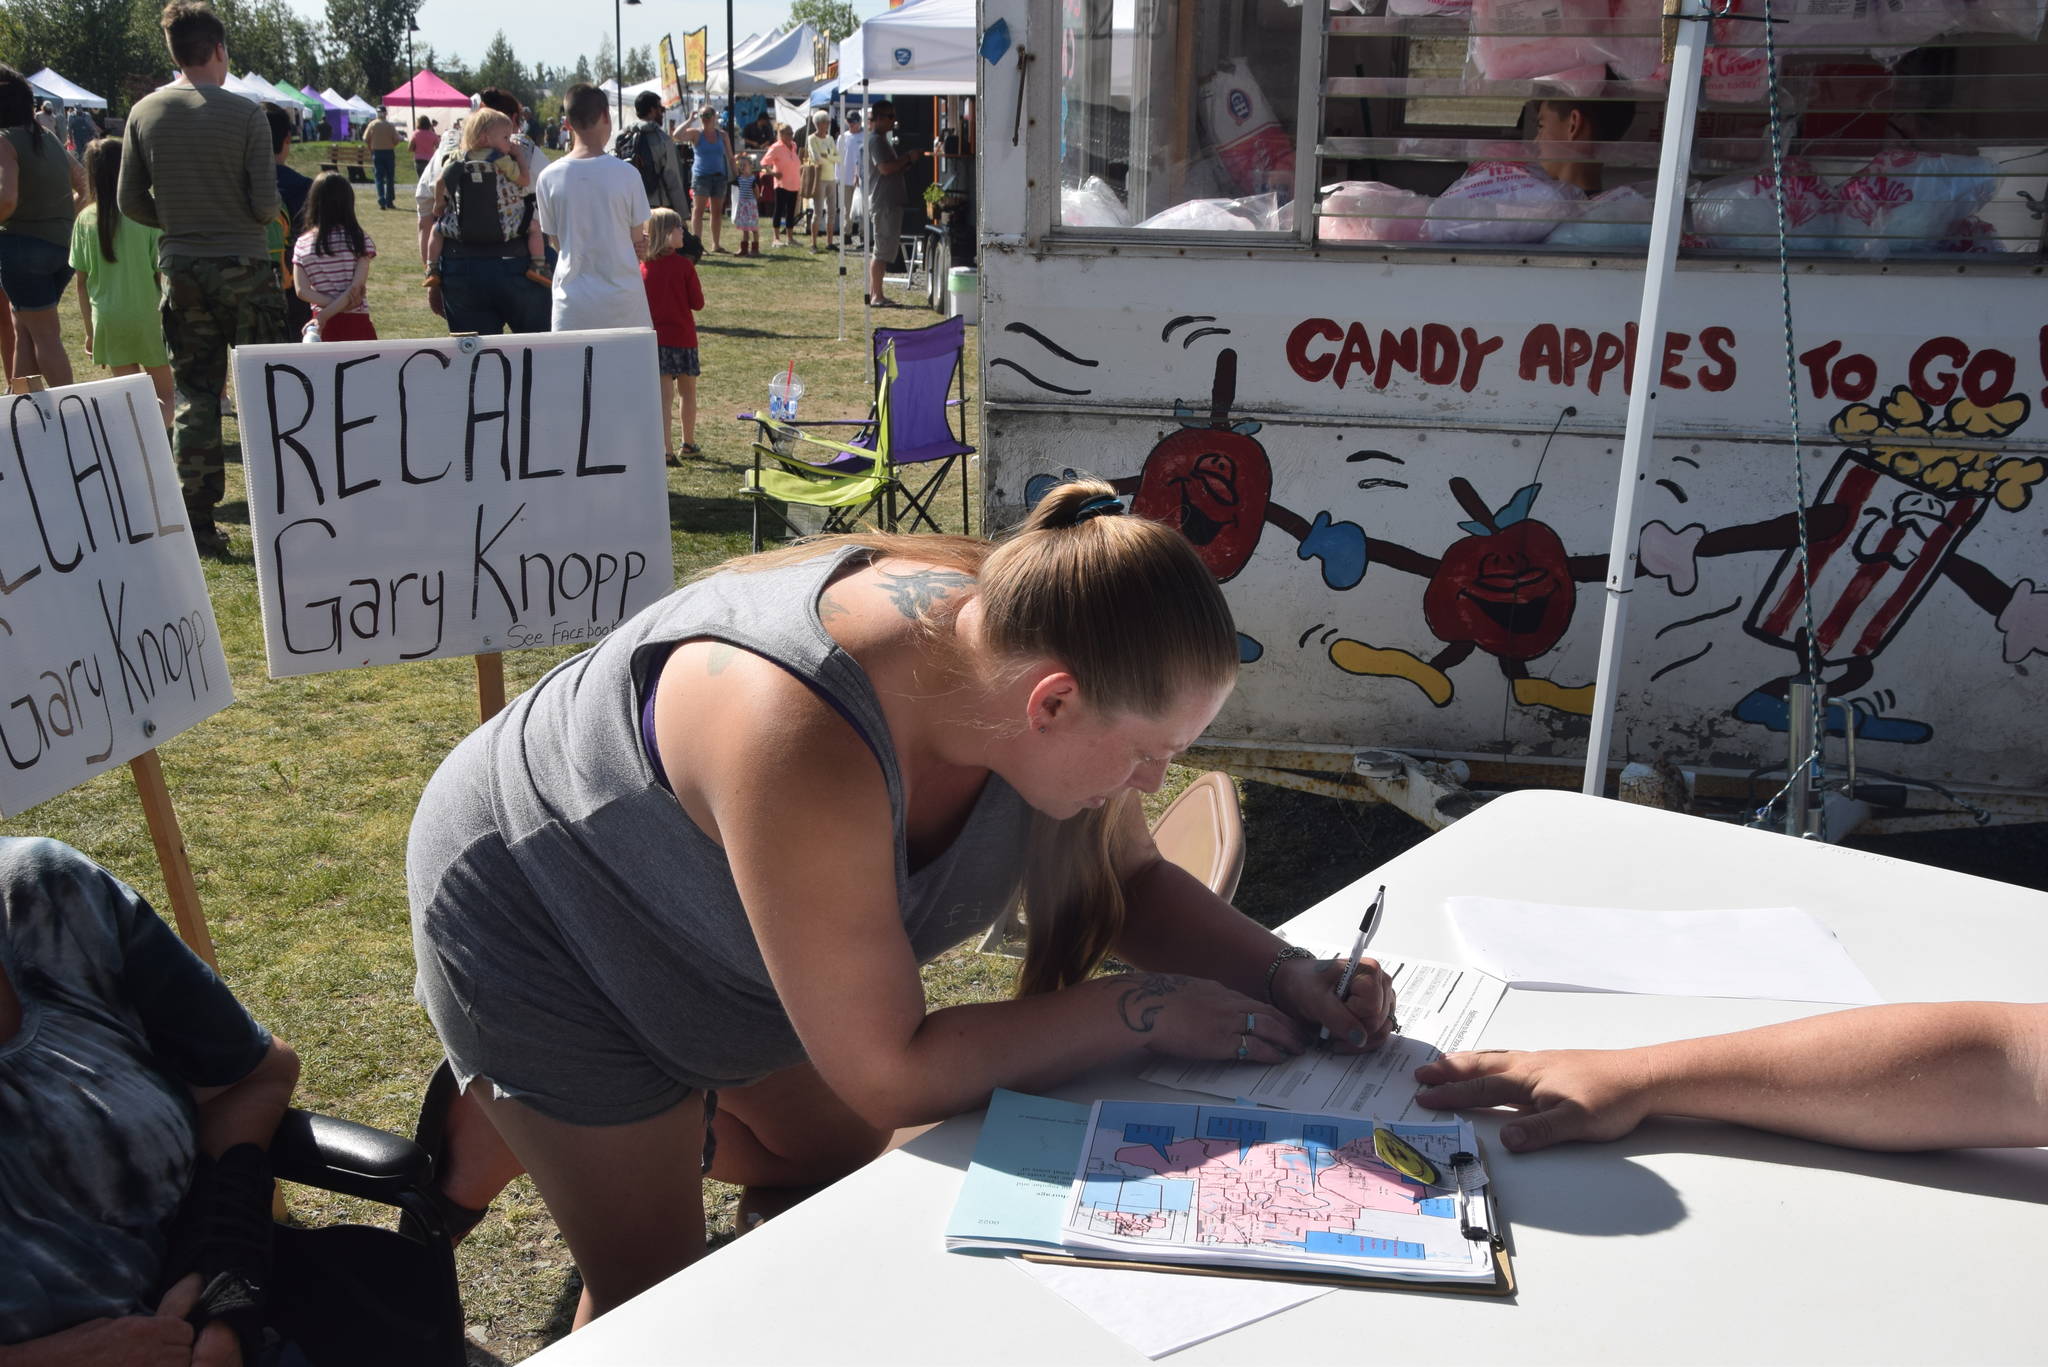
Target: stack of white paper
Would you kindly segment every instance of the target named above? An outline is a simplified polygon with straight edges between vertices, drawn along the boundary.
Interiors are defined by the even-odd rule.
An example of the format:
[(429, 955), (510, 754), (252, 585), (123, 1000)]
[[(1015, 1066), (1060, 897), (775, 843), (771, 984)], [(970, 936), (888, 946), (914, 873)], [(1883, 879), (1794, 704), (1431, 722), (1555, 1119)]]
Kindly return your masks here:
[(1554, 905), (1483, 897), (1451, 897), (1447, 909), (1473, 963), (1518, 988), (1759, 999), (1865, 1005), (1883, 1000), (1831, 932), (1812, 915), (1794, 907), (1659, 911)]

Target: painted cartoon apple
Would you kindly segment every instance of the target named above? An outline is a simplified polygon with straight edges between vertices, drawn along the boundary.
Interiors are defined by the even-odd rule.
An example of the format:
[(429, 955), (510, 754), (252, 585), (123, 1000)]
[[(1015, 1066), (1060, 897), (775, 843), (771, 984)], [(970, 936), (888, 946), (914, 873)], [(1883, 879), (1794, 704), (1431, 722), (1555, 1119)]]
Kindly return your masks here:
[(1446, 643), (1469, 642), (1498, 657), (1511, 660), (1531, 660), (1552, 648), (1568, 628), (1577, 599), (1564, 544), (1551, 528), (1528, 515), (1541, 485), (1525, 486), (1501, 509), (1490, 512), (1467, 481), (1456, 477), (1449, 482), (1453, 495), (1474, 520), (1458, 524), (1470, 535), (1446, 549), (1424, 596), (1425, 619), (1432, 632)]
[(1255, 422), (1232, 423), (1228, 416), (1235, 389), (1236, 352), (1224, 349), (1217, 361), (1210, 413), (1205, 423), (1183, 408), (1183, 429), (1165, 436), (1147, 456), (1132, 509), (1136, 514), (1177, 528), (1188, 538), (1219, 582), (1227, 582), (1243, 569), (1257, 544), (1267, 512), (1272, 480), (1269, 458), (1254, 437), (1261, 427)]

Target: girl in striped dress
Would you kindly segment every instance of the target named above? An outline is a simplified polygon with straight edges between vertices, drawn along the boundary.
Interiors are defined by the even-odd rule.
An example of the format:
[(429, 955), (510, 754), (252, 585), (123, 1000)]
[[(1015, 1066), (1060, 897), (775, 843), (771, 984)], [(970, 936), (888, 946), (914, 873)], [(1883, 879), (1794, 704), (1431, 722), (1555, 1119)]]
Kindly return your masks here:
[(378, 338), (365, 301), (369, 264), (377, 253), (373, 240), (357, 221), (353, 190), (338, 172), (321, 172), (309, 191), (305, 208), (306, 229), (293, 248), (294, 289), (316, 311), (306, 340), (341, 341), (366, 341)]

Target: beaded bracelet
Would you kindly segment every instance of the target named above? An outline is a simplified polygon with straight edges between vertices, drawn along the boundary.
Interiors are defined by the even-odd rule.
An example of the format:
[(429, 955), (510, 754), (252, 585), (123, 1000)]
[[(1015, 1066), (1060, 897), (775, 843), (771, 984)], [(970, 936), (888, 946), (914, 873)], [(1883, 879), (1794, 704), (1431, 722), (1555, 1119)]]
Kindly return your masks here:
[(1312, 950), (1299, 946), (1288, 946), (1279, 952), (1270, 964), (1265, 974), (1265, 994), (1270, 1004), (1278, 1005), (1273, 996), (1273, 987), (1276, 974), (1282, 963), (1292, 959), (1312, 959), (1316, 957)]

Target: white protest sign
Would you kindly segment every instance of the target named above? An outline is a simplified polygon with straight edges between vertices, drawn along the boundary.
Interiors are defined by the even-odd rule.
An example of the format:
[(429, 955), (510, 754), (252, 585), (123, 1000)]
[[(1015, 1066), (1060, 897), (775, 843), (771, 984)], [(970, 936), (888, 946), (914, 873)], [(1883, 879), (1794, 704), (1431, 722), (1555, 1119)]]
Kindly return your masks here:
[(476, 338), (253, 346), (235, 351), (235, 377), (268, 665), (276, 677), (538, 646), (592, 642), (670, 590), (674, 580), (654, 337), (648, 329)]
[(156, 747), (231, 704), (233, 693), (155, 393), (147, 377), (139, 375), (28, 394), (0, 396), (0, 759), (0, 816), (18, 813)]

